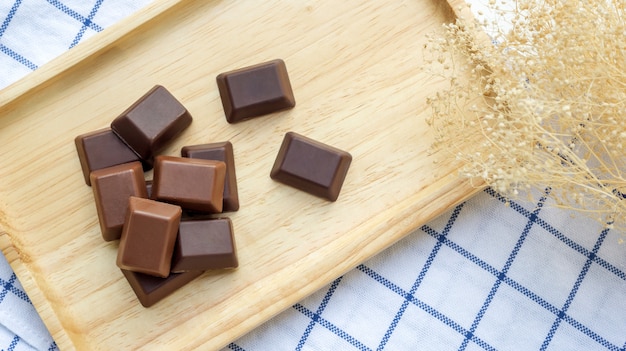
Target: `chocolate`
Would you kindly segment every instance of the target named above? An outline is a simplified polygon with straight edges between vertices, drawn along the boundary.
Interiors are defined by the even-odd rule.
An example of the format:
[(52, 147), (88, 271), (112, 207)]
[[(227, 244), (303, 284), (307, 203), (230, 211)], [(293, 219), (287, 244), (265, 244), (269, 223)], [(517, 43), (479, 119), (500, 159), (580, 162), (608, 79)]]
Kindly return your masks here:
[(204, 272), (200, 271), (189, 271), (181, 273), (172, 273), (166, 278), (162, 278), (140, 273), (130, 271), (122, 269), (121, 271), (129, 283), (141, 304), (145, 307), (149, 307), (160, 301), (199, 276)]
[(352, 159), (349, 153), (314, 140), (289, 131), (285, 136), (270, 174), (272, 179), (309, 193), (335, 202), (338, 197)]
[(239, 201), (233, 148), (231, 143), (227, 141), (223, 142), (199, 145), (185, 146), (181, 149), (181, 156), (184, 157), (201, 159), (223, 161), (226, 165), (225, 182), (223, 196), (223, 212), (236, 211), (239, 209)]
[(186, 108), (167, 90), (163, 86), (157, 85), (138, 100), (119, 116), (112, 121), (111, 128), (143, 161), (150, 165), (153, 161), (154, 156), (164, 148), (170, 140), (178, 135), (191, 124), (192, 118)]
[(120, 164), (141, 160), (110, 128), (106, 128), (80, 135), (75, 138), (75, 144), (79, 158), (84, 179), (87, 185), (91, 185), (90, 178), (90, 172)]
[(122, 233), (122, 228), (125, 221), (130, 196), (147, 198), (146, 187), (141, 163), (138, 161), (127, 163), (105, 168), (91, 172), (90, 177), (102, 236), (105, 241), (111, 241), (119, 239)]
[(171, 261), (182, 211), (180, 207), (162, 202), (131, 196), (129, 200), (128, 210), (122, 233), (118, 250), (117, 262), (118, 268), (161, 277), (167, 277), (170, 273)]
[(251, 118), (294, 107), (295, 101), (285, 64), (283, 60), (279, 59), (219, 74), (216, 79), (226, 118), (229, 123), (234, 123)]
[(232, 223), (229, 218), (219, 218), (217, 219), (195, 220), (182, 221), (179, 227), (179, 231), (172, 261), (172, 272), (233, 268), (238, 266)]
[(222, 212), (226, 164), (221, 161), (188, 158), (160, 155), (155, 158), (155, 164), (152, 189), (152, 199), (166, 202), (178, 205), (187, 210), (198, 211), (208, 213), (217, 213)]

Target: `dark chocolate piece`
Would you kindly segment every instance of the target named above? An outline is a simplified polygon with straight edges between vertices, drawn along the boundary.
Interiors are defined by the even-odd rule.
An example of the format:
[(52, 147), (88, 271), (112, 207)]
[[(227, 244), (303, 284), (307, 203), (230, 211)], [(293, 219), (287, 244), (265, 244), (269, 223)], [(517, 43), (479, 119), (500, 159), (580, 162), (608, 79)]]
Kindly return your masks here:
[(238, 267), (238, 262), (236, 252), (236, 247), (233, 232), (232, 221), (228, 218), (219, 218), (217, 219), (195, 220), (182, 221), (179, 227), (179, 231), (172, 261), (172, 272), (233, 268)]
[(163, 299), (202, 274), (202, 271), (189, 271), (181, 273), (172, 273), (166, 278), (162, 278), (140, 273), (130, 271), (122, 269), (121, 271), (129, 283), (141, 304), (145, 307), (149, 307)]
[(239, 209), (239, 201), (233, 148), (231, 143), (227, 141), (202, 145), (184, 146), (181, 150), (182, 157), (194, 158), (210, 160), (216, 160), (224, 162), (226, 166), (225, 180), (223, 196), (223, 212), (236, 211)]
[(349, 153), (303, 136), (289, 131), (285, 136), (270, 174), (271, 178), (278, 181), (309, 193), (335, 202), (338, 197), (352, 159)]
[(130, 196), (128, 210), (122, 233), (118, 250), (117, 263), (119, 268), (161, 277), (167, 277), (170, 273), (171, 261), (182, 211), (180, 207), (171, 204)]
[(290, 108), (295, 107), (295, 100), (284, 61), (279, 59), (219, 74), (216, 78), (227, 122), (232, 123)]
[(119, 239), (122, 233), (122, 228), (125, 221), (130, 196), (147, 198), (146, 187), (141, 162), (135, 161), (98, 170), (91, 172), (90, 178), (103, 239), (106, 241), (110, 241)]
[(75, 143), (84, 178), (87, 185), (91, 185), (90, 178), (90, 173), (96, 170), (134, 161), (139, 161), (140, 159), (110, 128), (106, 128), (80, 135), (75, 138)]
[(167, 90), (162, 86), (157, 85), (111, 122), (111, 128), (145, 163), (152, 164), (154, 156), (164, 148), (168, 142), (179, 134), (191, 124), (192, 117), (183, 105)]
[(152, 189), (152, 199), (172, 203), (180, 206), (184, 209), (209, 213), (217, 213), (222, 212), (226, 164), (221, 161), (188, 158), (160, 155), (155, 158), (155, 164)]

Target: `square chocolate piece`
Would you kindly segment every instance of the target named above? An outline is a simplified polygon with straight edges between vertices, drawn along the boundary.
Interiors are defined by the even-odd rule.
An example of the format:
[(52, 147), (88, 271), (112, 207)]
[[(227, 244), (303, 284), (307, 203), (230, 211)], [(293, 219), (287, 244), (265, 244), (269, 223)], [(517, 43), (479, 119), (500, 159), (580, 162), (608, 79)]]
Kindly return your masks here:
[(309, 193), (335, 202), (338, 197), (352, 159), (349, 153), (314, 140), (289, 131), (285, 136), (270, 174), (272, 179)]
[(142, 166), (138, 160), (134, 162), (128, 163), (105, 168), (91, 172), (90, 176), (98, 217), (103, 239), (109, 241), (120, 239), (122, 232), (122, 228), (126, 218), (130, 196), (147, 198), (146, 184), (144, 178)]
[(223, 212), (236, 211), (239, 209), (239, 201), (233, 147), (229, 141), (221, 142), (199, 145), (185, 146), (181, 149), (181, 156), (183, 157), (222, 161), (226, 164), (225, 182), (223, 196)]
[(201, 275), (203, 271), (189, 271), (182, 273), (172, 273), (166, 278), (162, 278), (140, 273), (130, 271), (122, 269), (121, 271), (129, 283), (141, 304), (145, 307), (150, 307)]
[(152, 199), (179, 205), (182, 209), (209, 213), (222, 213), (226, 164), (221, 161), (197, 159), (160, 155), (155, 158), (155, 163), (152, 188)]
[(235, 123), (247, 119), (264, 115), (278, 111), (295, 107), (295, 101), (284, 60), (275, 60), (219, 74), (216, 79), (226, 118), (229, 123)]
[(238, 266), (232, 222), (229, 218), (219, 218), (217, 219), (193, 220), (182, 221), (179, 227), (179, 231), (172, 261), (172, 272), (233, 268)]
[(106, 128), (80, 135), (75, 138), (75, 143), (84, 178), (87, 185), (91, 185), (90, 178), (90, 173), (96, 170), (134, 161), (139, 161), (140, 159), (110, 128)]
[(118, 249), (117, 266), (122, 269), (138, 272), (165, 278), (170, 275), (171, 262), (182, 211), (179, 206), (142, 198), (131, 196), (129, 200), (128, 210)]
[(178, 135), (191, 124), (192, 118), (186, 108), (163, 86), (157, 85), (149, 91), (126, 110), (111, 123), (111, 129), (147, 164), (152, 164), (154, 156), (166, 146), (168, 142)]

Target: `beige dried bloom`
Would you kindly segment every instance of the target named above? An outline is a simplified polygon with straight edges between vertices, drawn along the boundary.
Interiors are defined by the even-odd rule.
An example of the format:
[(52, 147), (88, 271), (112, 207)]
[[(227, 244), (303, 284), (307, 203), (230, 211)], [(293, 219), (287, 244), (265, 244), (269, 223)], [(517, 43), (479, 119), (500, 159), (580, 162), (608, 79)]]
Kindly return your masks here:
[[(432, 74), (443, 75), (450, 82), (449, 89), (438, 92), (427, 100), (433, 111), (428, 122), (437, 137), (432, 150), (450, 152), (462, 162), (461, 176), (479, 178), (505, 196), (515, 196), (530, 189), (550, 187), (557, 204), (590, 213), (601, 222), (623, 227), (626, 219), (626, 1), (519, 0), (507, 5), (500, 1), (491, 1), (490, 6), (497, 18), (491, 21), (460, 21), (445, 26), (442, 34), (429, 35), (425, 56)], [(495, 43), (486, 42), (477, 39), (487, 28)], [(467, 144), (467, 137), (480, 132), (479, 142)]]

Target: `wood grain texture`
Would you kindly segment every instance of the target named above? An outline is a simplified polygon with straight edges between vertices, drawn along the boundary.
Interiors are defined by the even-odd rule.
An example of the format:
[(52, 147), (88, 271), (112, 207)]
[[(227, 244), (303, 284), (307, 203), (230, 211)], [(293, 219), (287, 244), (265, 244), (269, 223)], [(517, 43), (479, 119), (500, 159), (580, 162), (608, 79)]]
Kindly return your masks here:
[[(218, 349), (282, 311), (385, 248), (477, 190), (457, 177), (457, 166), (453, 161), (435, 163), (426, 154), (432, 139), (424, 120), (428, 113), (424, 97), (446, 85), (421, 71), (425, 34), (454, 19), (454, 10), (444, 0), (326, 1), (163, 1), (158, 1), (127, 20), (108, 29), (0, 93), (0, 245), (61, 350), (179, 349)], [(178, 156), (181, 146), (230, 140), (234, 146), (241, 209), (229, 215), (234, 225), (240, 264), (236, 271), (207, 273), (151, 308), (142, 308), (115, 263), (117, 244), (102, 241), (91, 191), (84, 183), (73, 141), (75, 136), (103, 127), (155, 84), (163, 84), (189, 109), (195, 121), (164, 153)], [(354, 158), (338, 200), (334, 204), (272, 181), (268, 176), (285, 132), (290, 130), (350, 152)], [(218, 73), (277, 58), (285, 60), (297, 103), (294, 109), (233, 125), (225, 122), (215, 80)], [(463, 1), (453, 0), (455, 9)]]

